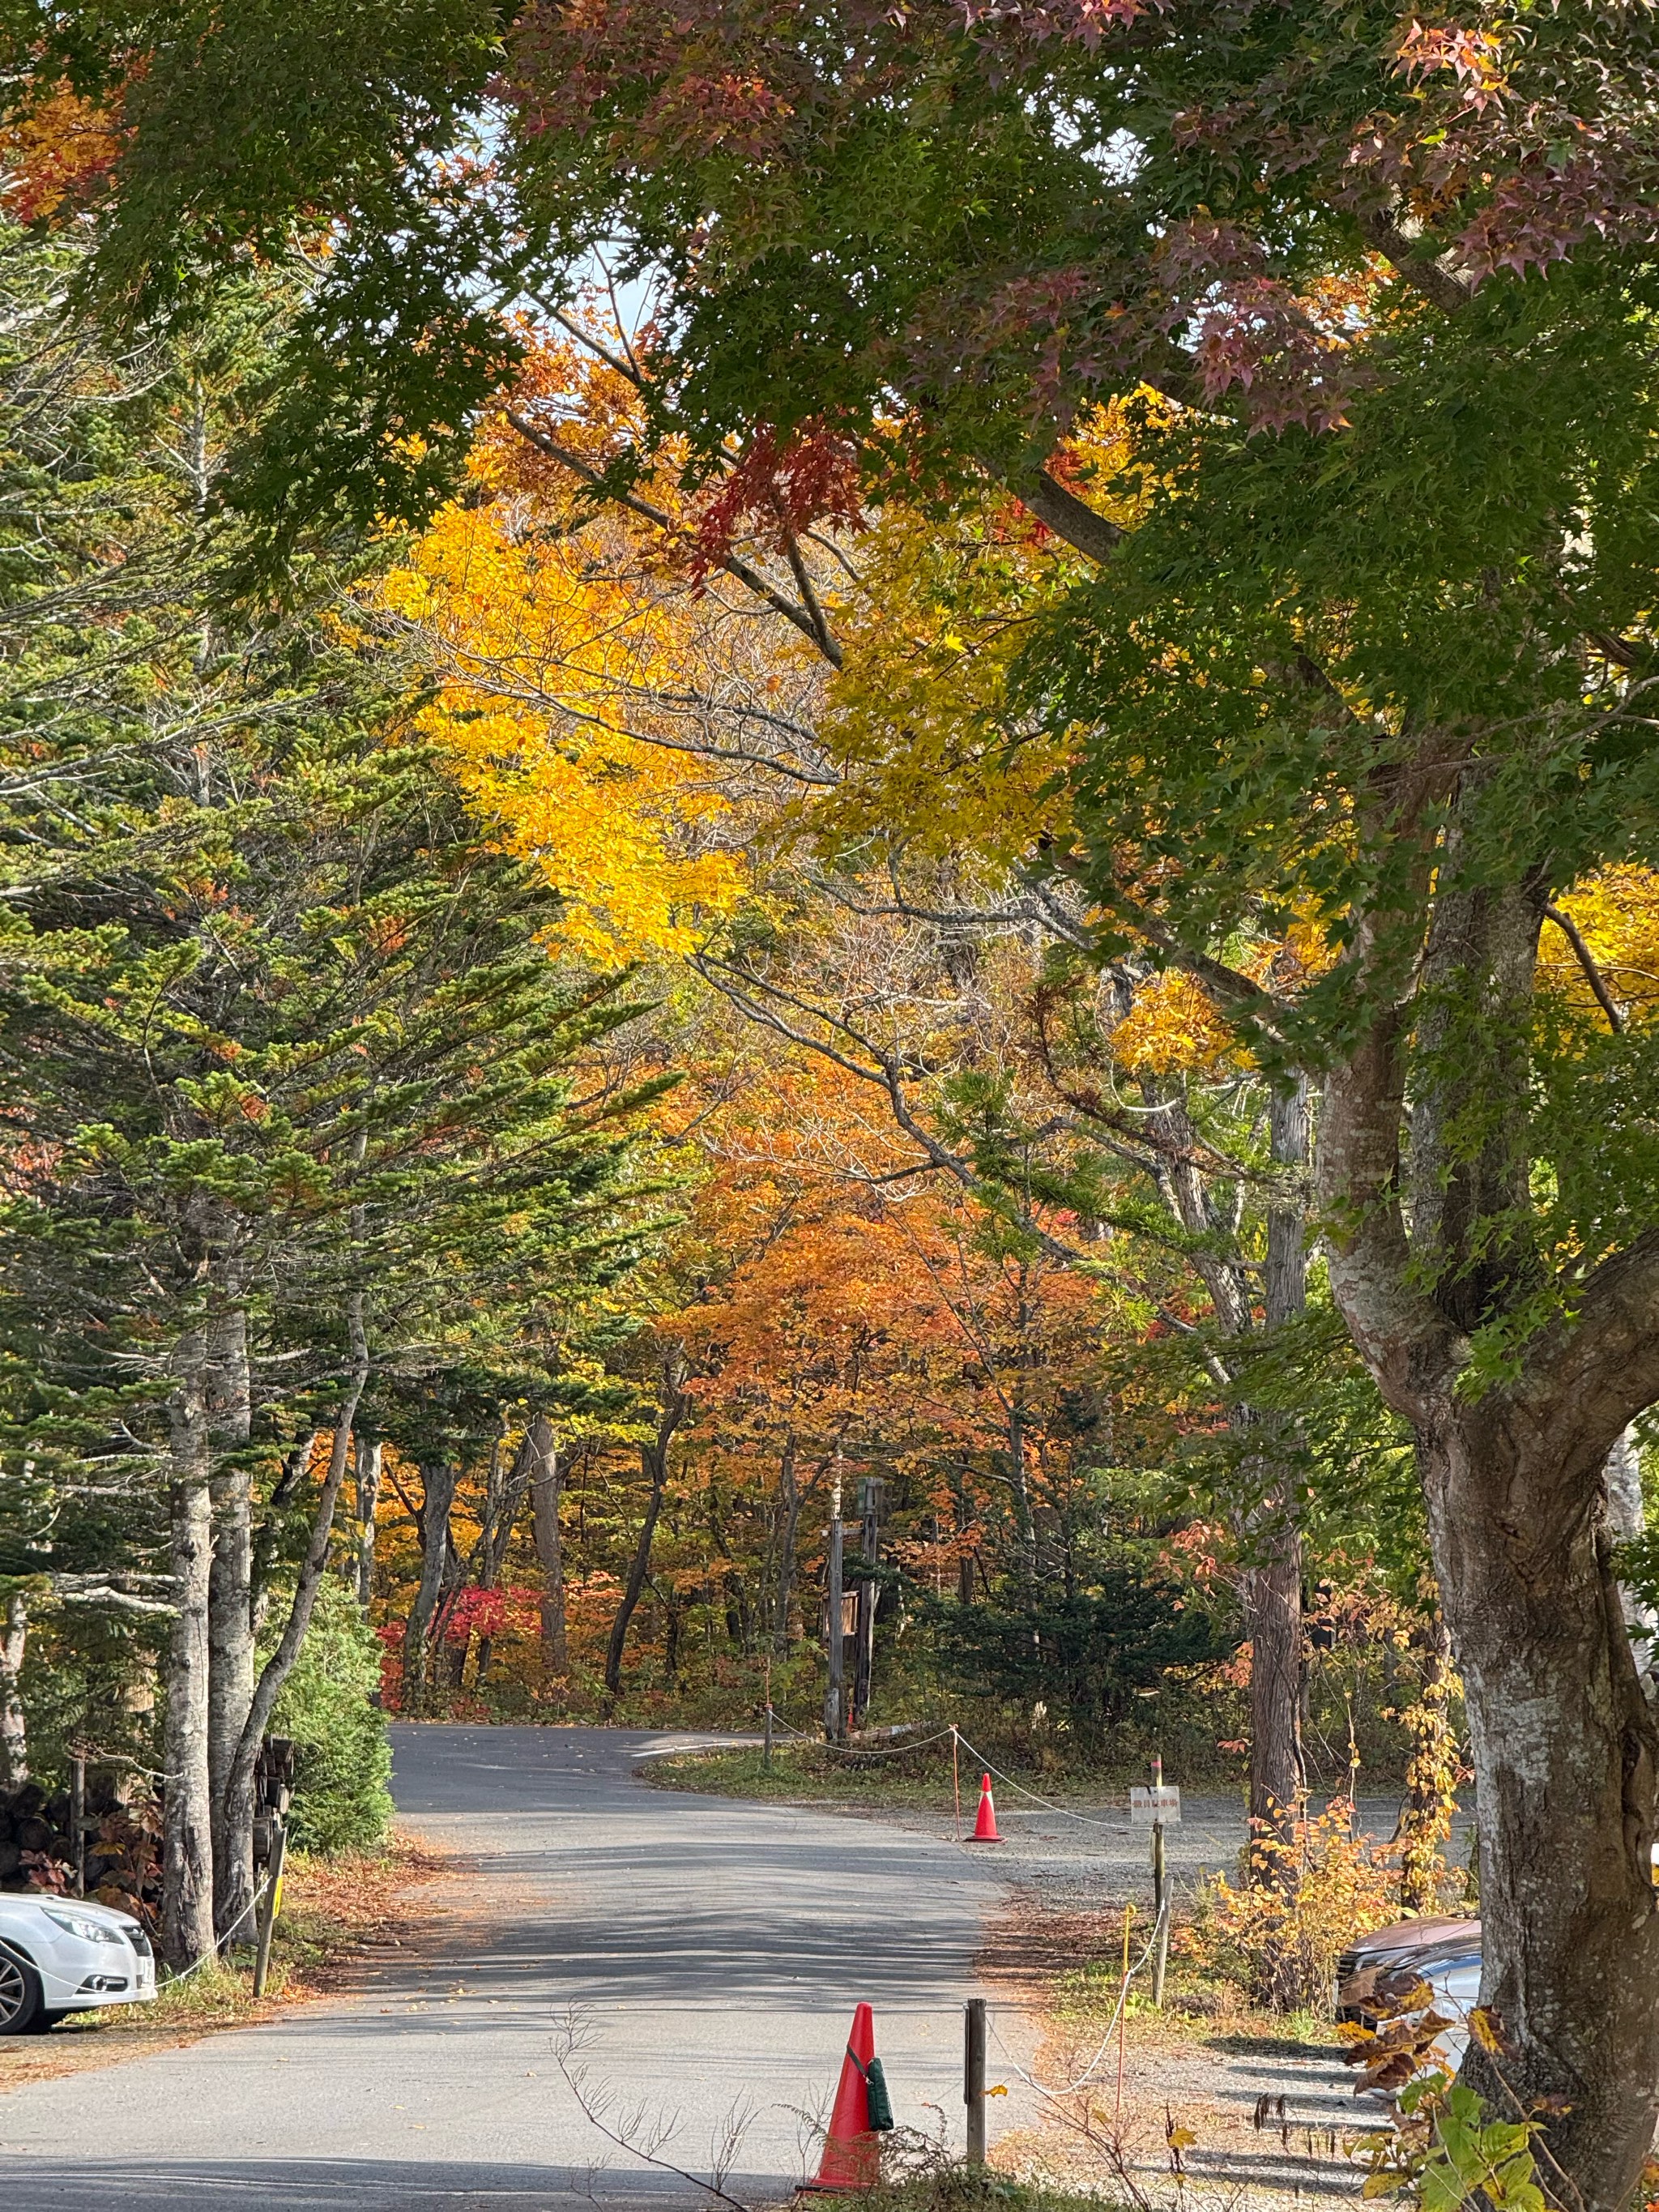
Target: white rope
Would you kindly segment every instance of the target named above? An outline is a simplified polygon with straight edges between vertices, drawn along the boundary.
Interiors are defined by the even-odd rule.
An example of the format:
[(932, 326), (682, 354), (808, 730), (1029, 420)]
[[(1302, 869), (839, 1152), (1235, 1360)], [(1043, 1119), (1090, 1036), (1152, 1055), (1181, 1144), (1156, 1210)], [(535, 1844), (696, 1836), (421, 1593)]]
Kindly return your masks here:
[[(188, 1967), (176, 1973), (170, 1971), (165, 1982), (158, 1982), (158, 1996), (161, 1990), (177, 1987), (213, 1960), (231, 1940), (235, 1931), (232, 1929), (222, 1937), (216, 1937), (208, 1950)], [(246, 1918), (257, 1913), (258, 1906), (270, 1889), (272, 1878), (269, 1875), (256, 1893), (246, 1914), (235, 1925), (240, 1928)]]
[(950, 1731), (956, 1735), (962, 1748), (1006, 1785), (1056, 1814), (1103, 1832), (1119, 1835), (1127, 1832), (1127, 1826), (1095, 1820), (1056, 1804), (1032, 1791), (996, 1767), (956, 1729)]
[(1053, 2100), (1066, 2097), (1087, 2086), (1116, 2032), (1131, 1984), (1151, 1956), (1161, 1930), (1170, 1915), (1171, 1893), (1168, 1892), (1155, 1920), (1152, 1934), (1139, 1959), (1131, 1966), (1124, 1978), (1117, 2002), (1103, 2039), (1081, 2074), (1072, 2082), (1059, 2089), (1040, 2082), (1023, 2069), (1009, 2051), (991, 2021), (992, 2032), (1013, 2071), (1036, 2093)]
[(956, 1731), (948, 1725), (931, 1735), (884, 1746), (862, 1746), (818, 1741), (811, 1732), (795, 1729), (774, 1708), (774, 1722), (798, 1741), (812, 1743), (814, 1748), (854, 1758), (867, 1758), (897, 1755), (945, 1740)]

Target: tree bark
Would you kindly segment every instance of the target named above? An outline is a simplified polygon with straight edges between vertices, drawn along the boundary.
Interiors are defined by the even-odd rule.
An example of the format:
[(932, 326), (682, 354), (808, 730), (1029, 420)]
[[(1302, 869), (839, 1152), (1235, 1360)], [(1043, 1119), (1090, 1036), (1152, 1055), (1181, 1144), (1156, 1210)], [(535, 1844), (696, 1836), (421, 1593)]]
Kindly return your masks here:
[[(1634, 1426), (1627, 1427), (1607, 1455), (1604, 1474), (1608, 1532), (1615, 1543), (1629, 1542), (1644, 1534), (1645, 1518), (1638, 1437)], [(1621, 1603), (1638, 1668), (1651, 1699), (1656, 1653), (1659, 1647), (1659, 1619), (1626, 1583), (1620, 1583)]]
[[(327, 1563), (335, 1514), (349, 1456), (353, 1420), (368, 1377), (368, 1355), (362, 1328), (362, 1304), (354, 1303), (351, 1333), (355, 1364), (336, 1422), (331, 1451), (287, 1620), (275, 1650), (260, 1671), (227, 1784), (227, 1820), (236, 1850), (245, 1852), (251, 1870), (257, 1760), (277, 1698), (303, 1645)], [(253, 1893), (250, 1885), (246, 1907), (231, 1927), (246, 1937), (251, 1929)]]
[(772, 1633), (773, 1653), (779, 1658), (787, 1657), (789, 1649), (789, 1615), (794, 1585), (796, 1550), (800, 1505), (795, 1440), (792, 1433), (787, 1439), (781, 1460), (778, 1507), (778, 1542)]
[[(1243, 1580), (1243, 1627), (1252, 1649), (1249, 1693), (1249, 1821), (1253, 1842), (1287, 1842), (1305, 1786), (1301, 1696), (1304, 1656), (1302, 1601), (1303, 1560), (1297, 1499), (1287, 1463), (1291, 1440), (1285, 1415), (1250, 1413), (1249, 1420), (1261, 1443), (1251, 1456), (1263, 1494), (1245, 1536), (1252, 1557)], [(1267, 1206), (1263, 1320), (1269, 1333), (1297, 1317), (1306, 1307), (1306, 1211), (1300, 1202), (1277, 1202)], [(1309, 1148), (1308, 1085), (1304, 1077), (1272, 1097), (1269, 1119), (1270, 1151), (1274, 1164), (1291, 1170), (1306, 1167)], [(1282, 1850), (1252, 1851), (1252, 1877), (1283, 1882), (1290, 1871)]]
[[(1659, 2119), (1659, 1935), (1650, 1861), (1658, 1741), (1631, 1652), (1607, 1532), (1583, 1481), (1579, 1504), (1563, 1509), (1557, 1463), (1537, 1464), (1511, 1420), (1496, 1413), (1445, 1418), (1426, 1445), (1431, 1534), (1468, 1717), (1479, 1802), (1484, 2002), (1494, 2007), (1520, 2048), (1501, 2073), (1522, 2101), (1559, 2096), (1571, 2106), (1551, 2143), (1593, 2208), (1621, 2202)], [(1463, 2071), (1496, 2106), (1506, 2106), (1504, 2085), (1477, 2045)]]
[(356, 1502), (357, 1528), (356, 1585), (359, 1605), (367, 1617), (372, 1603), (377, 1525), (376, 1516), (382, 1477), (383, 1444), (380, 1437), (357, 1437), (356, 1449)]
[[(1659, 1924), (1650, 1858), (1659, 1747), (1626, 1628), (1603, 1505), (1605, 1460), (1631, 1419), (1659, 1397), (1659, 1233), (1650, 1231), (1578, 1275), (1554, 1315), (1537, 1297), (1549, 1282), (1534, 1231), (1528, 1157), (1530, 997), (1545, 882), (1460, 885), (1456, 823), (1443, 840), (1435, 825), (1443, 778), (1432, 743), (1377, 782), (1376, 835), (1401, 850), (1417, 836), (1415, 897), (1431, 917), (1419, 962), (1394, 908), (1352, 923), (1345, 984), (1364, 1018), (1326, 1078), (1317, 1182), (1334, 1298), (1387, 1402), (1415, 1428), (1434, 1565), (1464, 1693), (1479, 1799), (1483, 1942), (1482, 1995), (1516, 2042), (1516, 2056), (1497, 2062), (1472, 2044), (1462, 2073), (1501, 2113), (1548, 2099), (1548, 2147), (1590, 2212), (1613, 2212), (1634, 2190), (1659, 2112)], [(1472, 1374), (1472, 1334), (1495, 1321), (1514, 1331), (1504, 1360), (1490, 1373)]]
[(569, 1664), (560, 1511), (563, 1483), (563, 1464), (551, 1423), (544, 1413), (537, 1415), (525, 1439), (529, 1459), (533, 1542), (544, 1579), (539, 1613), (544, 1668), (550, 1677), (568, 1675)]
[(457, 1481), (456, 1465), (447, 1461), (422, 1467), (422, 1498), (417, 1517), (422, 1552), (422, 1574), (406, 1626), (404, 1644), (404, 1703), (405, 1710), (418, 1711), (422, 1705), (431, 1629), (443, 1591), (451, 1546), (449, 1517)]
[(671, 1442), (688, 1412), (690, 1401), (682, 1389), (686, 1370), (684, 1351), (676, 1346), (664, 1355), (659, 1376), (659, 1412), (654, 1440), (641, 1446), (642, 1468), (651, 1485), (647, 1510), (621, 1601), (612, 1624), (605, 1667), (605, 1685), (612, 1699), (621, 1694), (622, 1663), (628, 1630), (648, 1576), (652, 1547), (665, 1493)]
[(251, 1827), (242, 1835), (228, 1819), (227, 1792), (232, 1766), (253, 1696), (254, 1668), (252, 1477), (246, 1450), (252, 1425), (246, 1312), (234, 1303), (216, 1316), (209, 1331), (208, 1411), (216, 1456), (212, 1486), (215, 1531), (210, 1585), (209, 1759), (212, 1799), (216, 1924), (222, 1941), (244, 1919), (254, 1893)]
[(204, 1330), (187, 1331), (175, 1358), (178, 1378), (170, 1408), (170, 1559), (178, 1608), (168, 1653), (163, 1751), (164, 1778), (161, 1940), (163, 1956), (176, 1971), (194, 1965), (214, 1948), (213, 1802), (210, 1762), (210, 1589), (212, 1559), (211, 1451), (205, 1374), (208, 1350)]
[(0, 1784), (16, 1786), (29, 1779), (27, 1722), (21, 1695), (20, 1680), (25, 1656), (28, 1621), (27, 1599), (22, 1589), (14, 1589), (5, 1597), (3, 1616), (0, 1620)]

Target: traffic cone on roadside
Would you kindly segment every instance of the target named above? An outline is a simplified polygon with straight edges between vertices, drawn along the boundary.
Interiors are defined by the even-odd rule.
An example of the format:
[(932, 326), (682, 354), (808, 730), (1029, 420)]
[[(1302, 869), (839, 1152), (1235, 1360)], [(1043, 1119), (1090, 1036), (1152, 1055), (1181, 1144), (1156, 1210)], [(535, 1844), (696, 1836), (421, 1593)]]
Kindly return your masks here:
[(874, 2055), (873, 2016), (870, 2004), (860, 2002), (856, 2006), (817, 2177), (799, 2185), (805, 2191), (839, 2193), (871, 2189), (879, 2181), (879, 2151), (875, 2130), (891, 2129), (893, 2121), (880, 2062)]
[(992, 1776), (988, 1771), (982, 1775), (981, 1791), (975, 1827), (969, 1840), (984, 1843), (1000, 1843), (1002, 1839), (998, 1830), (992, 1790)]

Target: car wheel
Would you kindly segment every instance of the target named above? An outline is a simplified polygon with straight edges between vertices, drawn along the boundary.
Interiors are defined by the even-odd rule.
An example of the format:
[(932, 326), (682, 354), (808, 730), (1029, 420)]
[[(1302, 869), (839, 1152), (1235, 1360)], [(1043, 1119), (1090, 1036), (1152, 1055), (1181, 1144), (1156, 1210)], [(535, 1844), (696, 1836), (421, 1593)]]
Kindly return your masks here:
[(27, 2033), (36, 2026), (44, 2010), (40, 1981), (32, 1967), (0, 1948), (0, 2034)]

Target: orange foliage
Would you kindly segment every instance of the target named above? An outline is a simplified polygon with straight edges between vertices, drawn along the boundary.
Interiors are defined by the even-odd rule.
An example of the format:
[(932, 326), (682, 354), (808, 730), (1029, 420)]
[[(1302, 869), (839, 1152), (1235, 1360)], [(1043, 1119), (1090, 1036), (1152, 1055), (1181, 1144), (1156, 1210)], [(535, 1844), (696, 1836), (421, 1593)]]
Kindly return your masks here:
[(64, 88), (40, 99), (0, 135), (0, 189), (7, 213), (15, 221), (29, 224), (82, 201), (89, 186), (107, 174), (120, 154), (123, 141), (119, 124), (111, 114)]

